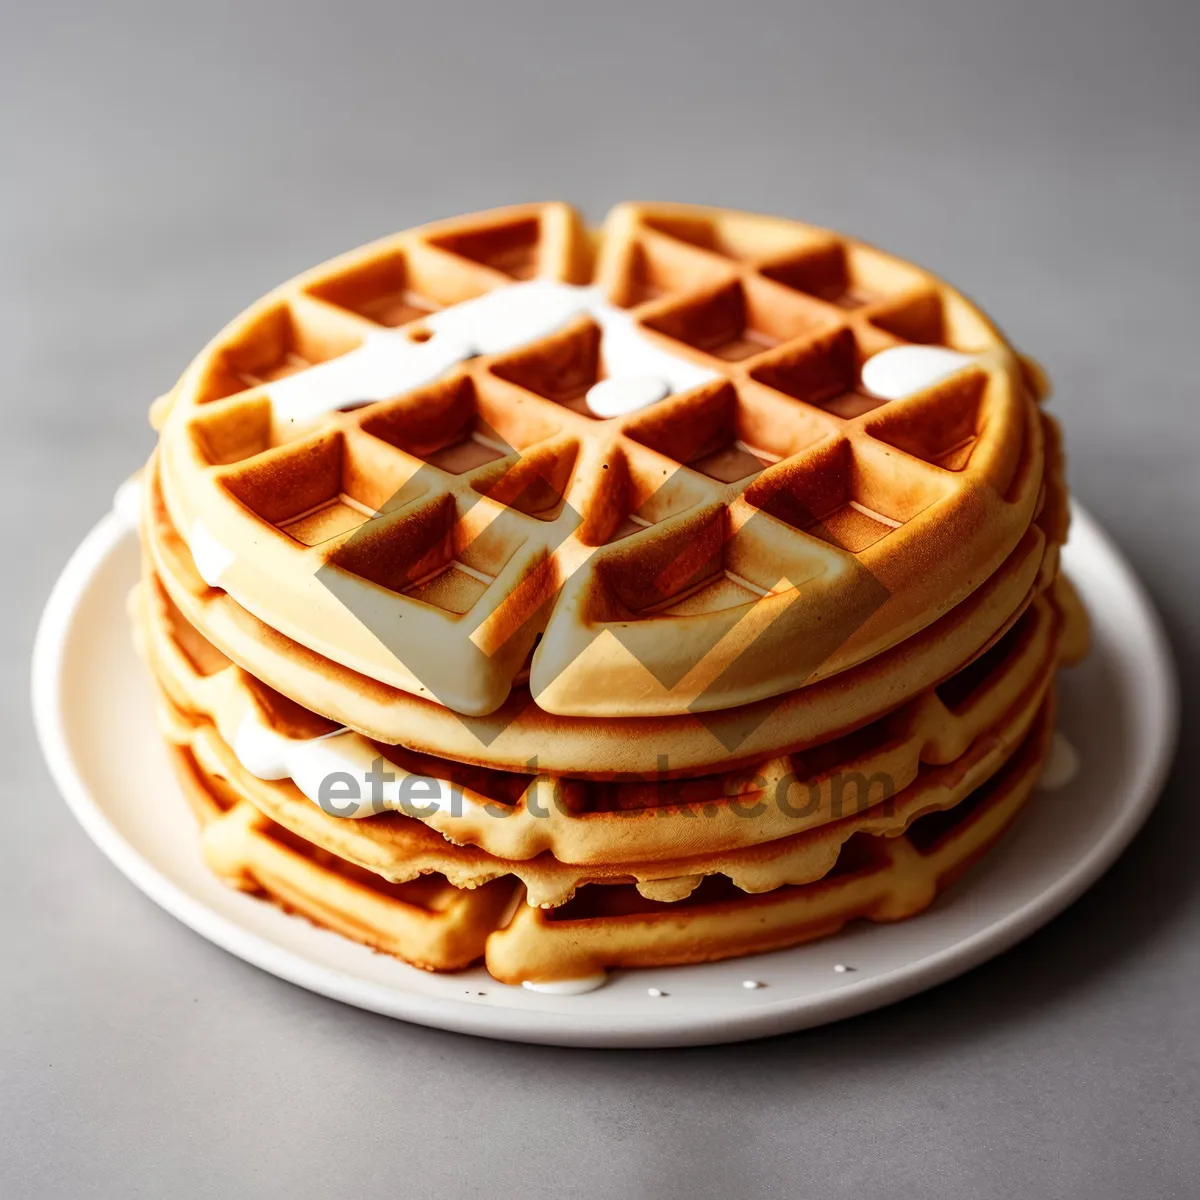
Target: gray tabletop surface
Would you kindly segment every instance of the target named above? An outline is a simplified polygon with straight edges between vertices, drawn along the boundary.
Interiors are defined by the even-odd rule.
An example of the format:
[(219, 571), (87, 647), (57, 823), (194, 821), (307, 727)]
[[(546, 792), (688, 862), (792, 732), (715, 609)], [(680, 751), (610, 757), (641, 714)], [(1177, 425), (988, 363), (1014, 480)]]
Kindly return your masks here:
[[(370, 3), (17, 4), (0, 6), (0, 371), (9, 582), (0, 594), (5, 826), (0, 853), (0, 1194), (7, 1196), (661, 1196), (1184, 1197), (1200, 1192), (1200, 813), (1193, 776), (1200, 589), (1200, 234), (1200, 10), (1184, 1), (844, 0), (839, 4), (638, 2)], [(263, 974), (190, 933), (132, 887), (82, 834), (55, 793), (34, 740), (28, 706), (28, 655), (38, 613), (63, 562), (152, 444), (144, 410), (225, 319), (281, 279), (344, 248), (430, 218), (527, 198), (567, 198), (594, 217), (624, 197), (687, 200), (784, 213), (852, 231), (939, 271), (976, 296), (1056, 378), (1074, 489), (1116, 537), (1160, 605), (1185, 679), (1185, 745), (1162, 803), (1130, 851), (1087, 897), (1022, 946), (930, 994), (843, 1024), (749, 1045), (670, 1052), (584, 1052), (499, 1044), (405, 1025), (337, 1005)]]

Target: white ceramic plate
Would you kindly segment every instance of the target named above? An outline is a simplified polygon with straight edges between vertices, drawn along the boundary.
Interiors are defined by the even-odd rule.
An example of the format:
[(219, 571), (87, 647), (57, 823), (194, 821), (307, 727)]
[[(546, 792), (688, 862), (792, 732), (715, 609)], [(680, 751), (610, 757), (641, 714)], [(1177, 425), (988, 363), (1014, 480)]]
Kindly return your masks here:
[(1153, 609), (1125, 561), (1092, 520), (1078, 508), (1064, 561), (1093, 617), (1094, 651), (1084, 664), (1064, 676), (1061, 727), (1082, 756), (1082, 770), (1068, 788), (1037, 794), (997, 849), (925, 913), (895, 926), (858, 922), (836, 937), (795, 949), (718, 964), (668, 969), (615, 972), (606, 987), (588, 995), (556, 998), (498, 984), (481, 969), (455, 975), (432, 975), (377, 954), (218, 883), (203, 866), (191, 814), (179, 796), (154, 725), (149, 684), (130, 644), (124, 602), (138, 571), (138, 546), (128, 524), (115, 514), (103, 518), (70, 559), (48, 602), (37, 638), (33, 664), (33, 701), (38, 732), (55, 780), (81, 825), (121, 871), (156, 902), (209, 940), (285, 980), (352, 1005), (430, 1026), (496, 1038), (562, 1045), (649, 1047), (725, 1042), (800, 1029), (867, 1011), (927, 989), (1003, 951), (1056, 915), (1096, 880), (1132, 838), (1153, 805), (1173, 752), (1177, 720), (1176, 686), (1170, 653)]

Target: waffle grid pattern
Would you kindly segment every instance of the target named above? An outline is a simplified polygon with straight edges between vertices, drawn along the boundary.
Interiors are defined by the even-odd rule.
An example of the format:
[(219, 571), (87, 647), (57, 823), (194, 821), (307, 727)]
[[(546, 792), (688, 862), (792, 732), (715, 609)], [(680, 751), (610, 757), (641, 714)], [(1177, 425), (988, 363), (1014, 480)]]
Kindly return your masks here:
[[(217, 339), (181, 380), (164, 433), (164, 484), (172, 514), (184, 532), (201, 513), (223, 539), (254, 551), (228, 585), (247, 607), (290, 636), (373, 677), (470, 714), (493, 710), (532, 664), (532, 691), (549, 711), (596, 716), (626, 714), (634, 695), (645, 714), (723, 707), (770, 695), (866, 657), (930, 619), (923, 588), (944, 579), (948, 604), (998, 566), (1029, 522), (1041, 477), (1041, 434), (1017, 361), (990, 323), (956, 293), (897, 259), (796, 223), (625, 205), (608, 219), (593, 276), (612, 303), (628, 309), (644, 337), (715, 373), (718, 378), (627, 417), (601, 422), (588, 414), (583, 396), (606, 373), (601, 329), (585, 317), (516, 352), (475, 358), (414, 392), (328, 416), (297, 428), (273, 416), (271, 382), (336, 358), (384, 331), (421, 341), (427, 313), (534, 275), (583, 283), (592, 277), (589, 241), (568, 209), (552, 204), (487, 215), (407, 233), (307, 274), (266, 299)], [(881, 404), (862, 391), (858, 372), (868, 356), (904, 342), (939, 344), (979, 354), (977, 365), (907, 400)], [(294, 586), (317, 607), (317, 620), (289, 618), (278, 593)], [(850, 624), (814, 641), (810, 615), (846, 611)], [(808, 632), (812, 655), (780, 656)], [(378, 639), (405, 662), (381, 660)], [(319, 597), (318, 575), (338, 596)], [(689, 617), (686, 645), (673, 633)], [(926, 564), (919, 589), (912, 562)]]
[[(875, 717), (948, 676), (1000, 638), (1057, 576), (1058, 542), (1066, 530), (1061, 460), (1055, 451), (1039, 515), (1007, 562), (968, 598), (916, 636), (867, 663), (783, 696), (728, 712), (663, 718), (598, 720), (550, 715), (533, 703), (526, 688), (517, 688), (497, 714), (469, 722), (442, 706), (363, 677), (281, 635), (237, 604), (225, 591), (207, 587), (197, 573), (187, 547), (171, 524), (161, 495), (156, 461), (150, 462), (144, 494), (143, 529), (147, 586), (162, 590), (204, 637), (249, 673), (300, 704), (372, 738), (467, 763), (526, 773), (539, 769), (555, 775), (611, 777), (616, 773), (690, 775), (721, 765), (726, 769), (824, 742)], [(1058, 445), (1054, 426), (1045, 416), (1049, 447)]]

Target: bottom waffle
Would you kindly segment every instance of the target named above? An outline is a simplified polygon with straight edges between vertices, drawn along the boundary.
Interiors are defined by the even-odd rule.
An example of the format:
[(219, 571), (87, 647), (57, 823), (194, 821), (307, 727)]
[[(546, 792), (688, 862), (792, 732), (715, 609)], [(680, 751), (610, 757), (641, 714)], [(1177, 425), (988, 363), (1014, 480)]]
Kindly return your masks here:
[(686, 898), (672, 904), (651, 900), (627, 884), (595, 884), (581, 888), (570, 902), (552, 911), (522, 903), (523, 885), (506, 877), (473, 889), (456, 889), (443, 876), (431, 875), (393, 884), (302, 839), (238, 796), (226, 781), (205, 771), (188, 748), (171, 746), (172, 763), (201, 825), (205, 859), (218, 876), (245, 890), (260, 892), (289, 910), (362, 943), (430, 970), (459, 970), (482, 957), (493, 977), (508, 984), (595, 980), (611, 967), (648, 967), (712, 961), (796, 945), (834, 932), (856, 917), (892, 922), (918, 913), (983, 855), (1008, 826), (1035, 786), (1046, 759), (1054, 718), (1054, 696), (1047, 697), (1023, 742), (997, 773), (953, 808), (920, 816), (894, 837), (857, 833), (844, 844), (832, 870), (819, 881), (750, 896), (719, 876), (705, 881)]

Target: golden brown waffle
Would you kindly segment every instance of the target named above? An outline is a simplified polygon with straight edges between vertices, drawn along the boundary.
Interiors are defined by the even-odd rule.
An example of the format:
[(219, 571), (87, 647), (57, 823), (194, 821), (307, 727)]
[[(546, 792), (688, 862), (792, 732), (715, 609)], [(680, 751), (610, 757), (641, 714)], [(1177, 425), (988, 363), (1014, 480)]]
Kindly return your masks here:
[[(568, 207), (551, 203), (495, 211), (402, 233), (324, 265), (273, 292), (226, 327), (189, 367), (160, 415), (163, 488), (172, 519), (209, 577), (273, 630), (364, 677), (471, 715), (494, 713), (527, 668), (533, 701), (547, 713), (613, 719), (717, 711), (779, 695), (871, 659), (930, 625), (1010, 562), (1034, 515), (1043, 475), (1043, 435), (1024, 366), (986, 318), (957, 292), (912, 265), (805, 224), (713, 209), (623, 204), (593, 242)], [(530, 344), (494, 347), (421, 386), (342, 395), (339, 372), (399, 352), (427, 363), (455, 348), (439, 330), (440, 309), (506, 289), (509, 305), (529, 278), (599, 286), (588, 315), (553, 323)], [(583, 398), (631, 338), (669, 361), (674, 397), (617, 419), (594, 420)], [(908, 343), (951, 347), (974, 358), (959, 372), (887, 404), (867, 392), (859, 372), (876, 353)]]
[(685, 896), (710, 874), (724, 874), (745, 890), (758, 891), (819, 878), (832, 866), (843, 843), (856, 833), (897, 834), (922, 813), (952, 806), (991, 776), (1024, 735), (1051, 682), (1065, 631), (1057, 610), (1041, 597), (1012, 632), (987, 655), (937, 689), (872, 726), (808, 755), (760, 764), (753, 770), (687, 781), (605, 784), (558, 780), (556, 801), (547, 798), (556, 781), (463, 769), (449, 761), (398, 754), (393, 747), (364, 744), (364, 762), (384, 754), (394, 773), (446, 779), (462, 789), (461, 802), (433, 815), (392, 812), (353, 820), (324, 812), (289, 780), (256, 780), (230, 746), (242, 744), (246, 721), (302, 747), (329, 733), (328, 724), (253, 680), (210, 647), (148, 582), (135, 593), (135, 618), (144, 652), (169, 700), (166, 735), (268, 816), (317, 846), (396, 881), (438, 871), (456, 886), (474, 886), (508, 874), (520, 877), (535, 904), (562, 904), (582, 883), (634, 880), (643, 892), (663, 898)]
[[(1001, 637), (1056, 575), (1057, 543), (1048, 541), (1041, 525), (1064, 537), (1066, 509), (1057, 454), (1055, 469), (1046, 476), (1043, 509), (1007, 563), (975, 592), (930, 627), (871, 661), (788, 695), (725, 712), (664, 718), (594, 720), (548, 715), (520, 688), (494, 717), (468, 721), (440, 706), (358, 675), (284, 637), (246, 611), (222, 590), (208, 587), (199, 576), (161, 501), (154, 460), (146, 478), (143, 536), (152, 572), (191, 625), (242, 667), (294, 701), (380, 741), (403, 744), (416, 751), (504, 770), (558, 774), (611, 776), (624, 773), (650, 775), (667, 774), (694, 774), (719, 763), (729, 768), (817, 745), (875, 718), (950, 676)], [(1047, 446), (1058, 446), (1053, 424), (1047, 422)]]
[(901, 837), (855, 836), (846, 843), (834, 869), (817, 882), (749, 897), (721, 879), (709, 879), (686, 898), (670, 904), (646, 898), (626, 884), (583, 887), (570, 904), (552, 911), (522, 903), (520, 886), (499, 879), (474, 890), (456, 889), (438, 875), (393, 885), (304, 841), (249, 803), (231, 794), (225, 781), (204, 771), (188, 750), (176, 747), (171, 758), (186, 795), (202, 824), (205, 856), (214, 871), (235, 886), (260, 891), (287, 908), (358, 941), (433, 970), (455, 970), (485, 954), (490, 973), (505, 983), (578, 979), (612, 966), (651, 966), (719, 960), (789, 946), (833, 933), (855, 917), (893, 921), (918, 913), (963, 872), (1001, 835), (1032, 790), (1046, 756), (1054, 708), (1048, 700), (1025, 742), (997, 775), (952, 809), (919, 817)]
[[(865, 797), (855, 792), (850, 814), (810, 830), (743, 849), (650, 862), (615, 861), (584, 865), (559, 862), (546, 852), (527, 860), (504, 860), (472, 846), (455, 846), (426, 824), (397, 812), (355, 821), (328, 815), (306, 798), (288, 781), (260, 781), (244, 769), (212, 724), (191, 720), (181, 711), (170, 712), (163, 722), (174, 748), (189, 752), (196, 769), (276, 824), (315, 848), (397, 884), (435, 873), (457, 888), (476, 888), (504, 878), (523, 883), (528, 904), (554, 908), (568, 902), (580, 887), (589, 884), (633, 883), (643, 896), (670, 903), (687, 897), (710, 876), (723, 875), (738, 889), (755, 894), (820, 879), (834, 867), (843, 845), (858, 833), (894, 837), (925, 814), (954, 807), (1001, 768), (1028, 728), (1043, 694), (1037, 692), (950, 764), (924, 768), (912, 784), (894, 797), (881, 790)], [(679, 813), (669, 814), (676, 823), (689, 819)]]
[(720, 879), (711, 880), (681, 903), (668, 905), (644, 898), (630, 888), (587, 888), (570, 904), (553, 911), (518, 905), (510, 922), (487, 939), (486, 964), (493, 977), (507, 983), (585, 978), (608, 968), (662, 966), (714, 961), (789, 947), (833, 934), (854, 918), (893, 922), (916, 915), (968, 870), (1003, 834), (1035, 787), (1046, 758), (1054, 716), (1054, 702), (1048, 701), (1022, 748), (994, 778), (956, 807), (920, 818), (903, 836), (890, 838), (861, 837), (848, 842), (835, 869), (818, 882), (751, 897), (735, 892)]

